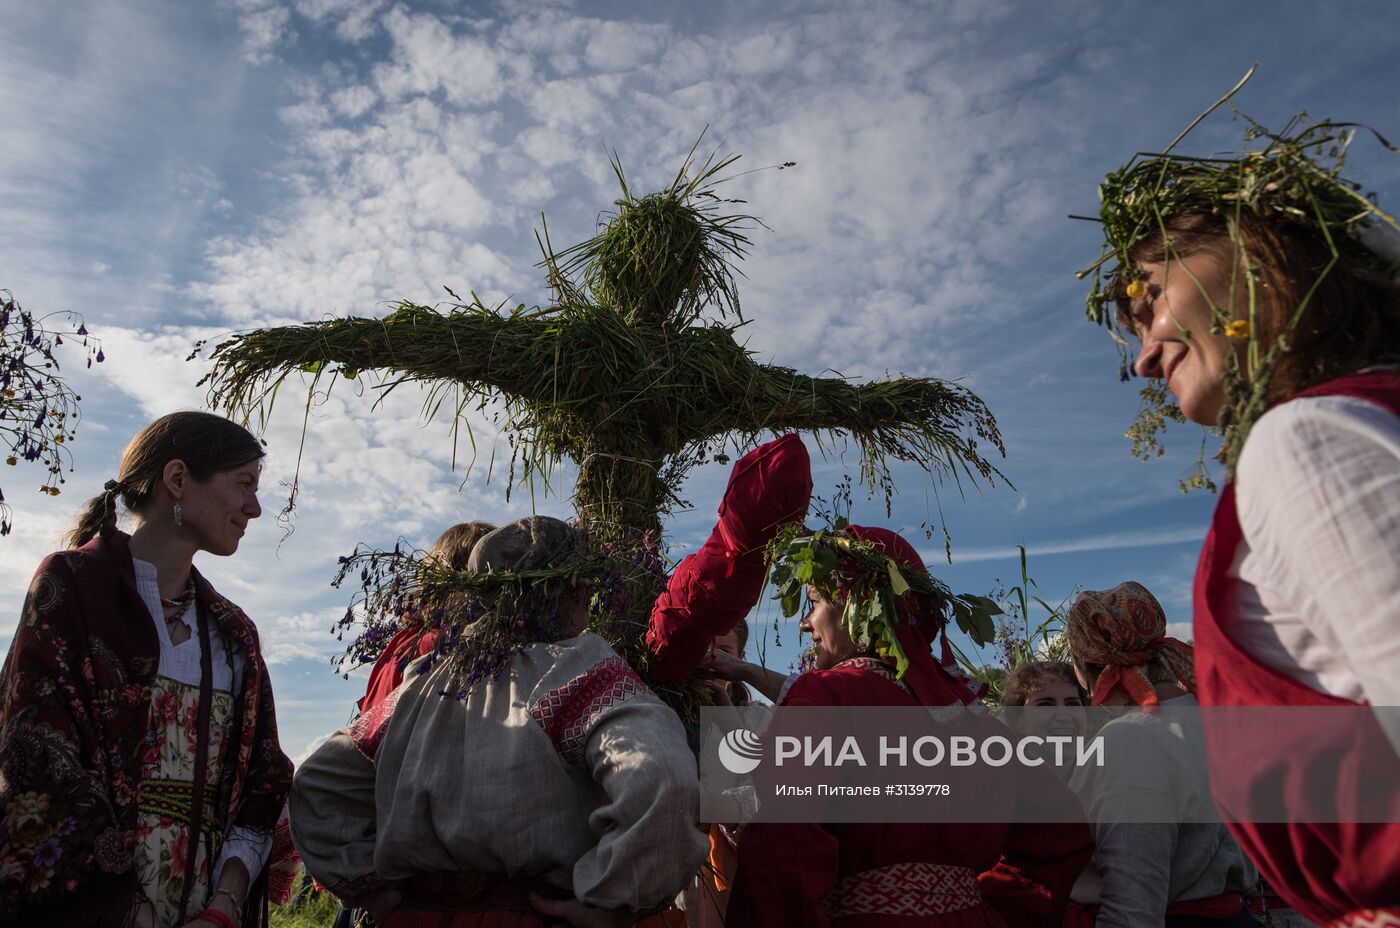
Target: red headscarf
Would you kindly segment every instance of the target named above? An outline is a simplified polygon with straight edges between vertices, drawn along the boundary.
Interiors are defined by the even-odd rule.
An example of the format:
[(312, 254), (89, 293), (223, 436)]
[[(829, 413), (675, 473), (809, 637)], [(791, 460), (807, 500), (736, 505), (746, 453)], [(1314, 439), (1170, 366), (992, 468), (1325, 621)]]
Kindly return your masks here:
[[(895, 599), (897, 621), (895, 634), (910, 663), (901, 681), (908, 685), (923, 705), (936, 706), (975, 703), (986, 688), (980, 685), (978, 693), (959, 669), (946, 636), (947, 617), (925, 595), (911, 590)], [(926, 572), (924, 563), (913, 547), (897, 533), (884, 528), (847, 525), (844, 531), (854, 539), (872, 544), (896, 563)], [(936, 661), (931, 652), (935, 636), (941, 637), (941, 661)]]
[(1136, 582), (1128, 581), (1108, 591), (1084, 591), (1070, 608), (1065, 630), (1071, 652), (1079, 662), (1104, 668), (1094, 684), (1091, 701), (1094, 706), (1102, 705), (1116, 690), (1121, 689), (1139, 706), (1156, 706), (1159, 701), (1147, 672), (1147, 663), (1154, 658), (1160, 658), (1185, 689), (1195, 694), (1193, 650), (1189, 645), (1165, 635), (1166, 619), (1161, 605), (1149, 591)]

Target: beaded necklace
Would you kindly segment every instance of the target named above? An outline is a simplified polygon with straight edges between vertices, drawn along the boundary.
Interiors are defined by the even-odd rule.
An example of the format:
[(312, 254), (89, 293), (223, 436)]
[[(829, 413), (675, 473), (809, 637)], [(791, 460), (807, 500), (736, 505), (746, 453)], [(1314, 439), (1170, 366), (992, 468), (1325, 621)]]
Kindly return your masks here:
[(183, 623), (184, 617), (189, 611), (195, 600), (195, 587), (192, 575), (184, 592), (172, 600), (161, 595), (160, 600), (163, 608), (176, 610), (173, 615), (164, 616), (168, 627), (174, 627), (179, 623)]

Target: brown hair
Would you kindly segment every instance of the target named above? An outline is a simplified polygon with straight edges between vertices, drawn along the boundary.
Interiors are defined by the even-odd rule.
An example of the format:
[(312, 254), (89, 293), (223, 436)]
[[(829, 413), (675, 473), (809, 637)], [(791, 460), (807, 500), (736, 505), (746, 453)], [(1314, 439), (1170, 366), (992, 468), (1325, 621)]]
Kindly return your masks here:
[(741, 619), (731, 630), (736, 636), (739, 650), (741, 654), (746, 652), (747, 643), (750, 635), (750, 630), (746, 619)]
[[(1265, 352), (1277, 342), (1305, 297), (1308, 301), (1273, 372), (1267, 399), (1270, 407), (1314, 386), (1370, 366), (1400, 363), (1400, 284), (1380, 269), (1375, 255), (1347, 235), (1333, 237), (1339, 257), (1328, 271), (1333, 255), (1326, 239), (1316, 227), (1299, 223), (1269, 221), (1245, 212), (1239, 219), (1239, 237), (1250, 263), (1258, 268), (1257, 342)], [(1177, 259), (1198, 253), (1211, 253), (1224, 262), (1241, 259), (1224, 218), (1213, 213), (1191, 213), (1168, 218), (1165, 237), (1159, 232), (1147, 236), (1132, 249), (1133, 264), (1164, 262), (1169, 254)], [(1118, 320), (1130, 319), (1131, 305), (1124, 295), (1118, 298)]]
[(148, 506), (162, 480), (165, 466), (173, 460), (183, 461), (192, 477), (200, 481), (261, 459), (266, 454), (261, 442), (245, 428), (222, 416), (196, 411), (185, 411), (165, 415), (153, 421), (134, 437), (124, 450), (116, 480), (108, 482), (107, 488), (88, 502), (82, 510), (74, 528), (64, 540), (69, 547), (80, 547), (96, 536), (109, 534), (116, 526), (116, 505), (118, 498), (132, 513), (140, 513)]
[(1065, 682), (1075, 687), (1084, 696), (1070, 664), (1062, 661), (1023, 661), (1010, 671), (1003, 682), (1001, 706), (1024, 706), (1031, 695), (1053, 682)]
[(496, 529), (495, 525), (480, 520), (455, 524), (442, 533), (433, 544), (427, 554), (428, 558), (433, 559), (454, 570), (464, 570), (472, 550), (477, 542), (485, 535)]

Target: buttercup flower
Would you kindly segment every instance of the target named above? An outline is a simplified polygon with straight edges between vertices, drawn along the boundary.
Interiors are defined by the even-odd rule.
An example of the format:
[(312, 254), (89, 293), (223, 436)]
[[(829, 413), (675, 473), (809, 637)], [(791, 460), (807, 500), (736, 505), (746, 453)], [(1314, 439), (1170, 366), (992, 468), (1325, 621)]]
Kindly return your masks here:
[(1236, 320), (1228, 323), (1224, 326), (1224, 333), (1231, 338), (1242, 341), (1246, 340), (1250, 337), (1251, 331), (1249, 320)]

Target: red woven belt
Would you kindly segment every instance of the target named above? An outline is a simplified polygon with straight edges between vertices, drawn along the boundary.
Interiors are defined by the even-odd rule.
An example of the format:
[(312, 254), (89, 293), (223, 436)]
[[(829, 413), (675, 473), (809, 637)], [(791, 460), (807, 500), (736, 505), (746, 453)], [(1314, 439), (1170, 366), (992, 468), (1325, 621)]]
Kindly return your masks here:
[(981, 898), (977, 886), (977, 872), (967, 867), (919, 862), (904, 862), (861, 872), (844, 878), (823, 898), (822, 907), (829, 917), (864, 915), (924, 916), (950, 913), (980, 906)]
[(1327, 924), (1326, 928), (1400, 928), (1400, 908), (1388, 907), (1380, 909), (1358, 909), (1331, 921)]

